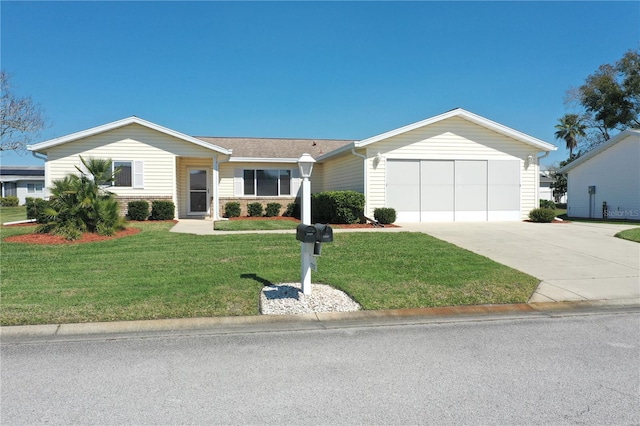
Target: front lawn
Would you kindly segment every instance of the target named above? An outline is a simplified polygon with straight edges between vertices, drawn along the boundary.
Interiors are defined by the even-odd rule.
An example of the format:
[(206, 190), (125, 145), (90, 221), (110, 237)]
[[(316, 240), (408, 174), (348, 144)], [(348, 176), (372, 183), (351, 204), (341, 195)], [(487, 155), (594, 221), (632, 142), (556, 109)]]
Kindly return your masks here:
[(258, 230), (272, 230), (295, 229), (299, 223), (299, 220), (277, 219), (252, 219), (234, 220), (214, 221), (214, 229), (222, 231), (235, 231)]
[(636, 228), (635, 228), (622, 231), (615, 234), (615, 237), (632, 241), (640, 243), (640, 227)]
[[(206, 236), (170, 233), (171, 222), (134, 224), (143, 229), (141, 233), (124, 238), (94, 243), (43, 246), (2, 242), (0, 321), (3, 325), (60, 323), (258, 314), (259, 293), (264, 283), (297, 282), (300, 276), (300, 247), (293, 234), (253, 234)], [(334, 233), (335, 242), (324, 246), (313, 282), (329, 284), (347, 292), (366, 309), (383, 309), (476, 304), (525, 303), (538, 284), (537, 279), (445, 242), (420, 233), (382, 233)], [(2, 237), (30, 232), (35, 227), (1, 227)]]
[(27, 220), (26, 207), (24, 206), (17, 206), (15, 207), (0, 207), (0, 224), (3, 223), (18, 221)]

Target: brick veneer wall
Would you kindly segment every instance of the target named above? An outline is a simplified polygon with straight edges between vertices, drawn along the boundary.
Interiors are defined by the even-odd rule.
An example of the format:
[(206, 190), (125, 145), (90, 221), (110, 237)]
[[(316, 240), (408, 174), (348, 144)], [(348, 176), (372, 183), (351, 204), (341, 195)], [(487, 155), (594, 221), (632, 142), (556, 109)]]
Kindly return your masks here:
[(116, 196), (117, 201), (119, 202), (120, 212), (121, 215), (124, 216), (127, 214), (128, 208), (128, 202), (133, 201), (147, 201), (149, 204), (149, 214), (151, 211), (151, 206), (153, 201), (173, 201), (171, 196), (165, 196), (143, 197), (136, 197), (120, 196)]
[(241, 197), (221, 197), (219, 200), (219, 211), (220, 217), (224, 217), (225, 211), (225, 204), (228, 202), (236, 202), (240, 203), (241, 212), (241, 216), (248, 216), (247, 204), (258, 202), (262, 204), (265, 211), (268, 203), (278, 203), (282, 205), (279, 214), (280, 216), (286, 211), (288, 204), (292, 203), (296, 201), (296, 197), (272, 197), (274, 198), (266, 197), (259, 198), (253, 197), (249, 198)]

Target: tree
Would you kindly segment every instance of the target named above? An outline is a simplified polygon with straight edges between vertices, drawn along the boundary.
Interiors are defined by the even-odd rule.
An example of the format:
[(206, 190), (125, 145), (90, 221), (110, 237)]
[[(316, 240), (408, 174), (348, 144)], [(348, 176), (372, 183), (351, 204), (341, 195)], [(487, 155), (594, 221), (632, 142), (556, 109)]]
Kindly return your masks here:
[(81, 157), (80, 158), (87, 171), (86, 173), (79, 169), (80, 175), (70, 174), (62, 179), (54, 181), (49, 202), (49, 206), (44, 213), (49, 220), (38, 228), (38, 232), (61, 235), (70, 240), (78, 239), (83, 232), (94, 232), (100, 235), (112, 235), (123, 226), (124, 220), (119, 213), (119, 205), (113, 194), (105, 189), (104, 186), (114, 181), (115, 175), (120, 171), (111, 172), (112, 160), (91, 159), (86, 160)]
[(555, 126), (556, 130), (555, 135), (556, 139), (561, 139), (565, 141), (567, 149), (570, 151), (569, 158), (573, 158), (573, 150), (578, 146), (578, 138), (586, 135), (585, 133), (586, 127), (582, 122), (578, 114), (565, 114), (559, 121), (559, 123)]
[(586, 77), (584, 84), (567, 92), (567, 103), (576, 104), (581, 110), (579, 114), (580, 120), (585, 126), (585, 135), (579, 136), (576, 144), (584, 143), (588, 150), (609, 139), (613, 134), (631, 127), (640, 127), (640, 49), (631, 49), (624, 54), (622, 58), (613, 64), (603, 64), (592, 74)]
[(5, 151), (12, 150), (17, 151), (24, 150), (27, 144), (39, 135), (39, 133), (46, 125), (40, 106), (34, 103), (30, 97), (18, 97), (13, 92), (13, 87), (10, 80), (11, 76), (3, 70), (0, 73), (0, 88), (1, 92), (0, 107), (0, 151)]

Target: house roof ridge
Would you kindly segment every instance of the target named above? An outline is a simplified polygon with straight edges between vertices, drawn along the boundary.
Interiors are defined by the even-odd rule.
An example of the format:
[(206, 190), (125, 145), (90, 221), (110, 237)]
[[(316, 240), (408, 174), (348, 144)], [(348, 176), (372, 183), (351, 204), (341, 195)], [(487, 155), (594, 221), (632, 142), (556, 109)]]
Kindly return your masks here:
[(262, 137), (240, 136), (204, 136), (200, 135), (192, 137), (199, 138), (222, 139), (234, 139), (257, 140), (286, 140), (309, 141), (337, 141), (352, 142), (358, 140), (358, 139), (327, 138), (306, 138), (284, 137)]

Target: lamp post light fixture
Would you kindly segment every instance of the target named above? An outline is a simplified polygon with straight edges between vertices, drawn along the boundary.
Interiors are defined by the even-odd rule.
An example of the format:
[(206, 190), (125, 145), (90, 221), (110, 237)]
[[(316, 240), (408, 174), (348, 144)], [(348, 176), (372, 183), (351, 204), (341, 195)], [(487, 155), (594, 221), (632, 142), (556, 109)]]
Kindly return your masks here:
[[(311, 225), (311, 196), (310, 183), (309, 179), (311, 175), (315, 161), (311, 155), (304, 153), (298, 160), (298, 165), (302, 179), (301, 198), (301, 224)], [(313, 255), (314, 243), (307, 243), (301, 242), (301, 281), (302, 293), (306, 295), (311, 294), (311, 258)]]

